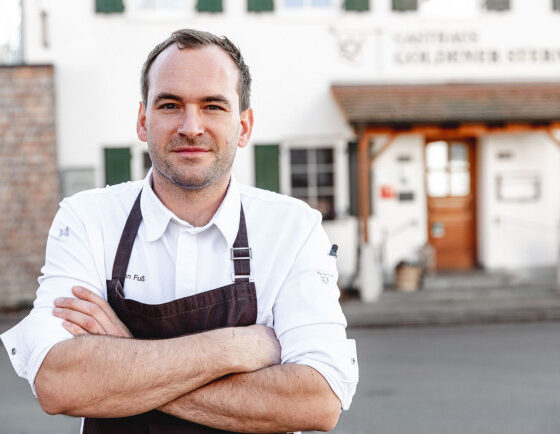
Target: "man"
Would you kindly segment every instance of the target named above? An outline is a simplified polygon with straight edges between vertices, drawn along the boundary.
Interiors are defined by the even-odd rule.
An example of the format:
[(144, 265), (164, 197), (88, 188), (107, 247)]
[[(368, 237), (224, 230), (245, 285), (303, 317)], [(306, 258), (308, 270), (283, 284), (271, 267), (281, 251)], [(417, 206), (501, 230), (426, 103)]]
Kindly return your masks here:
[(153, 168), (143, 181), (84, 192), (63, 201), (49, 233), (46, 258), (33, 311), (25, 320), (1, 336), (18, 374), (28, 379), (44, 411), (84, 417), (83, 433), (152, 432), (278, 432), (333, 429), (341, 408), (348, 408), (356, 387), (358, 373), (354, 341), (346, 339), (345, 320), (338, 303), (335, 258), (329, 255), (330, 244), (321, 226), (320, 214), (294, 199), (238, 184), (230, 173), (237, 147), (247, 146), (253, 126), (253, 114), (249, 104), (250, 74), (239, 51), (228, 39), (195, 30), (180, 30), (152, 50), (142, 70), (142, 94), (137, 123), (138, 139), (147, 142)]

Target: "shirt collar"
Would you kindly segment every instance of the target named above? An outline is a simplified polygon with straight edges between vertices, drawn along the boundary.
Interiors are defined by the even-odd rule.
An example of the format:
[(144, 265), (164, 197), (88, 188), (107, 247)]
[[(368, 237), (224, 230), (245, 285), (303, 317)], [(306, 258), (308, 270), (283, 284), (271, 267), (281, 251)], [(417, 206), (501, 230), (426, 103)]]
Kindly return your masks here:
[[(160, 238), (166, 230), (170, 220), (173, 220), (179, 224), (189, 228), (193, 228), (193, 226), (179, 218), (173, 213), (162, 203), (153, 190), (152, 185), (152, 170), (151, 168), (144, 181), (141, 195), (140, 204), (146, 231), (146, 239), (149, 241), (154, 241)], [(213, 225), (217, 227), (224, 237), (230, 249), (233, 245), (238, 231), (240, 215), (240, 209), (241, 203), (238, 183), (232, 173), (226, 195), (220, 206), (208, 224), (201, 228), (201, 231), (206, 229)]]

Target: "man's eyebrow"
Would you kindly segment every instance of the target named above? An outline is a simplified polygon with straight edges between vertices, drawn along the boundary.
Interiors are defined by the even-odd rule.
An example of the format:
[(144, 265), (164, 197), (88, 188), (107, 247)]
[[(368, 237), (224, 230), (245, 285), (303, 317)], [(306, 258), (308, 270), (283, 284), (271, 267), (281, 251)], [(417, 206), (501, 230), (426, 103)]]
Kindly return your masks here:
[(210, 96), (203, 97), (200, 101), (204, 103), (208, 103), (217, 102), (221, 103), (227, 107), (230, 110), (231, 106), (229, 99), (221, 95), (208, 95)]
[(159, 103), (160, 101), (165, 100), (182, 101), (182, 98), (176, 95), (169, 93), (159, 93), (154, 99), (153, 104), (155, 105)]

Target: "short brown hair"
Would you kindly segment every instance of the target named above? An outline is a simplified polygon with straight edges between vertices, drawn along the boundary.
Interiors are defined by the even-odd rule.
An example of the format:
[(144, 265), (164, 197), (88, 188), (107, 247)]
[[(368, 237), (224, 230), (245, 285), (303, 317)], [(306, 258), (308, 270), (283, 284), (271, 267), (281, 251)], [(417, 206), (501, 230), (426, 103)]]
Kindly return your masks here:
[(238, 86), (238, 91), (240, 102), (240, 111), (244, 111), (250, 107), (250, 92), (251, 78), (248, 66), (246, 65), (239, 49), (225, 36), (220, 37), (208, 32), (191, 29), (181, 29), (172, 33), (170, 37), (156, 46), (149, 54), (142, 67), (141, 80), (141, 93), (144, 104), (147, 104), (149, 85), (149, 73), (151, 66), (159, 54), (174, 43), (180, 49), (195, 49), (213, 45), (217, 46), (226, 52), (232, 59), (238, 68), (240, 75)]

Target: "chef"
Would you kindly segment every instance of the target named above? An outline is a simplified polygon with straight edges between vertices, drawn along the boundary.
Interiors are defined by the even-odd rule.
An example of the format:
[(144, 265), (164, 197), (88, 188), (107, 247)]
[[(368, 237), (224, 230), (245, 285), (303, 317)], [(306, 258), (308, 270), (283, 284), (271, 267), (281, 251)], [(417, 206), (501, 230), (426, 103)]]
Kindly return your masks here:
[(250, 73), (237, 47), (226, 38), (186, 28), (175, 32), (152, 50), (143, 66), (137, 128), (138, 139), (147, 142), (152, 168), (144, 180), (83, 192), (62, 201), (49, 233), (45, 262), (33, 310), (24, 320), (1, 336), (17, 374), (27, 379), (45, 412), (83, 417), (82, 433), (143, 433), (292, 432), (302, 430), (330, 430), (335, 426), (341, 409), (349, 408), (358, 379), (355, 341), (346, 338), (346, 321), (339, 306), (335, 257), (321, 223), (321, 214), (299, 200), (239, 184), (230, 172), (237, 149), (247, 146), (253, 126), (253, 113), (250, 107)]

